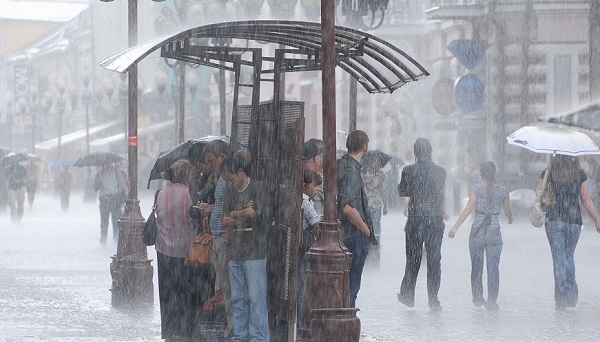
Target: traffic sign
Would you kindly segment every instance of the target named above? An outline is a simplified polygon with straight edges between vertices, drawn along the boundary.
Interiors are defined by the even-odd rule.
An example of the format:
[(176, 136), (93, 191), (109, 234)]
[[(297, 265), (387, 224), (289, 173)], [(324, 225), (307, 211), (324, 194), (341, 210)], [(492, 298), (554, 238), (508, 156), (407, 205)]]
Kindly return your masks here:
[(483, 103), (484, 97), (484, 90), (485, 88), (483, 83), (475, 74), (466, 74), (457, 79), (454, 88), (454, 99), (456, 106), (464, 112), (468, 113), (476, 111), (480, 109)]

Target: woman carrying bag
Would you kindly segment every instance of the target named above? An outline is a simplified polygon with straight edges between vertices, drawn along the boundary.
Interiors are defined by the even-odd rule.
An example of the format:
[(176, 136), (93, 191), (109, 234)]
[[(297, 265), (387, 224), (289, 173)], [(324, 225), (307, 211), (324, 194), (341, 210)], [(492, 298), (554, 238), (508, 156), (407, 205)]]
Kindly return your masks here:
[(188, 186), (190, 163), (186, 160), (178, 160), (166, 171), (161, 175), (167, 182), (163, 188), (158, 194), (156, 204), (156, 214), (158, 230), (155, 247), (157, 252), (157, 265), (161, 319), (161, 338), (171, 341), (192, 341), (195, 314), (194, 287), (194, 270), (184, 263), (196, 232), (194, 222), (188, 212), (192, 204)]
[[(581, 203), (585, 207), (595, 224), (596, 230), (600, 233), (600, 217), (597, 212), (589, 191), (587, 176), (580, 166), (578, 158), (566, 155), (556, 154), (551, 159), (547, 183), (556, 198), (556, 202), (546, 206), (546, 215), (545, 228), (552, 255), (555, 284), (555, 307), (557, 311), (564, 311), (568, 308), (575, 308), (578, 298), (578, 288), (575, 277), (574, 253), (582, 228)], [(547, 170), (543, 170), (537, 186), (537, 191), (541, 192), (544, 186), (543, 179)]]

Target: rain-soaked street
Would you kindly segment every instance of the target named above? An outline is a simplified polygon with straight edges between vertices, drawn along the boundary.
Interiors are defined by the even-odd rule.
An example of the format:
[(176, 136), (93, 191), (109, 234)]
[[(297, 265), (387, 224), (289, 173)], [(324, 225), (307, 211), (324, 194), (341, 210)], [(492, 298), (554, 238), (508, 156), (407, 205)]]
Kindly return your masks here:
[[(503, 224), (504, 246), (501, 262), (500, 309), (494, 313), (472, 306), (469, 280), (470, 265), (467, 243), (469, 223), (464, 223), (454, 240), (444, 238), (442, 266), (443, 275), (440, 295), (443, 311), (432, 313), (427, 306), (424, 267), (418, 278), (415, 308), (406, 308), (396, 300), (404, 266), (404, 216), (396, 212), (383, 217), (381, 264), (379, 269), (370, 268), (365, 272), (357, 303), (360, 311), (362, 341), (597, 341), (600, 337), (600, 291), (597, 261), (600, 250), (600, 235), (588, 227), (584, 228), (576, 253), (577, 278), (579, 283), (579, 302), (577, 308), (561, 313), (555, 311), (553, 297), (553, 283), (551, 259), (544, 231), (521, 221), (511, 225)], [(99, 242), (99, 217), (97, 204), (83, 204), (81, 193), (73, 193), (69, 212), (61, 212), (58, 198), (41, 194), (31, 210), (26, 209), (23, 221), (18, 224), (11, 224), (8, 213), (0, 214), (0, 341), (158, 341), (160, 336), (159, 304), (144, 312), (124, 312), (111, 308), (111, 278), (109, 272), (110, 256), (115, 254), (116, 245), (110, 240), (105, 248)], [(147, 216), (152, 201), (151, 192), (140, 191), (142, 213)], [(153, 247), (147, 250), (151, 259), (157, 259)], [(158, 303), (156, 275), (155, 271), (155, 303)], [(453, 224), (454, 215), (446, 225)]]

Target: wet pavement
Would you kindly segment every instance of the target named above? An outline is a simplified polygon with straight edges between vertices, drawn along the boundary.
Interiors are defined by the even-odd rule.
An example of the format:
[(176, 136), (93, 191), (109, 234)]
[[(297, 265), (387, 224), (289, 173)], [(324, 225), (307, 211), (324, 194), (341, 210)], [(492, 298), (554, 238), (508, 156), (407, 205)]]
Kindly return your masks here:
[[(441, 312), (431, 312), (427, 304), (425, 264), (420, 271), (414, 308), (406, 308), (395, 299), (404, 270), (404, 215), (393, 213), (382, 217), (381, 260), (379, 267), (369, 266), (363, 276), (362, 288), (357, 301), (361, 323), (361, 341), (595, 341), (600, 339), (600, 288), (597, 262), (600, 252), (600, 235), (591, 227), (584, 227), (576, 253), (577, 276), (580, 292), (578, 307), (563, 313), (554, 310), (552, 265), (548, 244), (543, 229), (533, 228), (523, 221), (511, 225), (503, 224), (504, 246), (500, 265), (501, 279), (498, 312), (489, 312), (484, 308), (475, 308), (471, 302), (470, 285), (470, 263), (467, 244), (469, 224), (465, 222), (454, 239), (444, 238), (442, 250), (442, 282), (439, 297), (443, 307)], [(110, 306), (111, 296), (110, 257), (115, 254), (116, 244), (110, 238), (106, 248), (99, 244), (99, 217), (97, 204), (82, 203), (81, 193), (73, 193), (69, 212), (61, 212), (59, 198), (41, 194), (30, 211), (26, 208), (22, 223), (11, 223), (8, 213), (0, 213), (0, 341), (160, 341), (160, 325), (156, 273), (154, 277), (155, 305), (150, 309), (139, 311), (116, 310)], [(140, 191), (142, 214), (147, 216), (152, 202), (152, 192)], [(148, 248), (149, 259), (156, 259), (154, 248)], [(453, 216), (446, 226), (455, 222)]]

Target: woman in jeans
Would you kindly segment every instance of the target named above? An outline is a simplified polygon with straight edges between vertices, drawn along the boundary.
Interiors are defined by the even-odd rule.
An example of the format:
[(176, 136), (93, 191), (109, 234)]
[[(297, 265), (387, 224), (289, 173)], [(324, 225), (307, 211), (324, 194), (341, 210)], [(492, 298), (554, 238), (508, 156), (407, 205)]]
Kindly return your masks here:
[[(556, 310), (563, 311), (568, 307), (575, 308), (578, 298), (578, 288), (575, 278), (574, 252), (582, 229), (581, 202), (595, 223), (596, 230), (600, 233), (600, 217), (597, 212), (589, 191), (589, 187), (586, 173), (580, 168), (579, 159), (575, 157), (557, 154), (551, 158), (550, 169), (547, 181), (556, 198), (556, 202), (546, 207), (547, 211), (545, 227), (552, 255), (555, 284), (555, 298)], [(537, 186), (537, 191), (542, 191), (543, 177), (547, 170), (543, 170)]]
[(155, 246), (157, 253), (157, 266), (161, 320), (161, 337), (169, 341), (192, 341), (195, 314), (193, 269), (184, 264), (196, 232), (189, 210), (192, 204), (188, 185), (189, 175), (191, 164), (186, 160), (177, 160), (162, 176), (167, 182), (158, 194), (156, 204), (157, 228), (157, 237)]
[[(472, 185), (469, 194), (469, 200), (456, 222), (447, 235), (451, 238), (454, 237), (459, 227), (475, 208), (475, 214), (469, 238), (469, 248), (472, 266), (471, 275), (471, 283), (473, 302), (477, 307), (485, 305), (488, 310), (498, 310), (497, 300), (499, 289), (499, 264), (503, 243), (498, 219), (502, 207), (510, 225), (513, 221), (508, 190), (495, 182), (496, 168), (494, 163), (490, 161), (481, 162), (480, 169), (481, 183)], [(484, 253), (487, 267), (488, 300), (484, 300), (482, 282)]]

